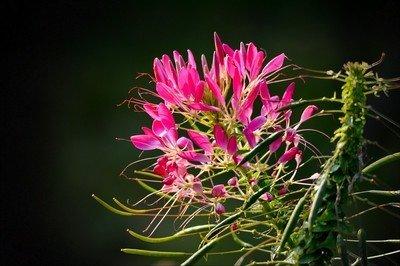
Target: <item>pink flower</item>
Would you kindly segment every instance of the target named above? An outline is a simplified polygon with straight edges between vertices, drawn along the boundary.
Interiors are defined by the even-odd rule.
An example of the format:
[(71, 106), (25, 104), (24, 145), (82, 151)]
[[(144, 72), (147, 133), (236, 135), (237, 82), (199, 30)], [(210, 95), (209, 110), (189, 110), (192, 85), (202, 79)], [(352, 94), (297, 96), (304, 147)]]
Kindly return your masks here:
[(218, 184), (220, 185), (215, 185), (212, 189), (211, 193), (214, 198), (223, 198), (227, 196), (227, 192), (224, 185), (222, 184)]
[(189, 161), (194, 161), (203, 163), (209, 161), (209, 158), (203, 154), (195, 152), (192, 141), (185, 137), (178, 138), (177, 126), (176, 125), (171, 111), (162, 102), (158, 105), (146, 104), (144, 106), (145, 111), (154, 119), (151, 129), (144, 127), (142, 128), (145, 134), (131, 136), (131, 143), (137, 148), (143, 150), (149, 150), (160, 149), (169, 157), (173, 157), (175, 161), (177, 155)]

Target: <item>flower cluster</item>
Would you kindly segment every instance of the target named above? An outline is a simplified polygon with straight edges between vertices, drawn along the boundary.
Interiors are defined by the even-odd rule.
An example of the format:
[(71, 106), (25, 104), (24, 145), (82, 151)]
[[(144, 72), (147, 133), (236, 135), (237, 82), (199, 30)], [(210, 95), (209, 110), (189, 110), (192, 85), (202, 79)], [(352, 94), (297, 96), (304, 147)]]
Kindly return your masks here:
[[(153, 65), (156, 96), (160, 99), (159, 103), (143, 102), (140, 107), (153, 119), (151, 127), (142, 127), (143, 133), (130, 137), (132, 143), (139, 151), (158, 150), (162, 153), (148, 170), (161, 179), (162, 185), (159, 191), (174, 198), (173, 204), (177, 201), (187, 205), (181, 215), (191, 206), (197, 204), (201, 206), (198, 210), (214, 212), (217, 217), (229, 211), (225, 202), (229, 199), (244, 202), (259, 187), (261, 182), (270, 184), (271, 190), (262, 195), (261, 199), (268, 202), (286, 193), (295, 173), (302, 160), (302, 144), (306, 143), (299, 131), (300, 125), (311, 117), (318, 109), (313, 105), (307, 106), (303, 111), (299, 121), (292, 123), (290, 106), (295, 89), (295, 83), (289, 84), (281, 96), (270, 94), (269, 85), (284, 67), (286, 57), (283, 53), (266, 62), (266, 53), (258, 48), (253, 43), (241, 44), (237, 50), (220, 41), (219, 35), (214, 34), (215, 49), (210, 65), (203, 54), (198, 65), (191, 50), (187, 50), (187, 61), (175, 50), (172, 58), (167, 55), (155, 59)], [(262, 155), (257, 154), (251, 158), (245, 157), (272, 135), (276, 136)]]

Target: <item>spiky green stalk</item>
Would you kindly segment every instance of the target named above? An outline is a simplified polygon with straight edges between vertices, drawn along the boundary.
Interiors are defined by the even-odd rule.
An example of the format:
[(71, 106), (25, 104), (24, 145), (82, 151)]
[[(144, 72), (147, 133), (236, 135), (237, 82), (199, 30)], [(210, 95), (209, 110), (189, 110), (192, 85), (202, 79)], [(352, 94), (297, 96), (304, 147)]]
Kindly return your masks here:
[(365, 106), (366, 102), (365, 89), (365, 74), (368, 69), (368, 65), (364, 63), (349, 63), (344, 66), (347, 73), (347, 77), (342, 88), (342, 98), (343, 104), (342, 109), (344, 116), (340, 118), (341, 127), (336, 130), (333, 141), (337, 141), (335, 149), (332, 156), (325, 164), (321, 173), (318, 186), (312, 197), (312, 202), (308, 217), (308, 221), (304, 223), (301, 233), (298, 247), (291, 255), (297, 257), (300, 264), (319, 265), (324, 265), (329, 264), (336, 248), (337, 235), (346, 232), (346, 222), (344, 219), (343, 207), (347, 200), (349, 192), (360, 175), (362, 164), (361, 150), (363, 141), (363, 133), (365, 122), (366, 111)]

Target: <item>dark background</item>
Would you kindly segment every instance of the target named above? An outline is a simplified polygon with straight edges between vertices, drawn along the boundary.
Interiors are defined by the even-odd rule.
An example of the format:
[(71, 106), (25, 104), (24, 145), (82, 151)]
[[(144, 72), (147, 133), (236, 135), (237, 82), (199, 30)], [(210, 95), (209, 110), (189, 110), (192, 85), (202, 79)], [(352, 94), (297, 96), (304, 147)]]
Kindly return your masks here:
[[(364, 1), (356, 4), (334, 1), (181, 1), (177, 2), (157, 1), (112, 1), (84, 2), (74, 1), (43, 3), (16, 1), (3, 1), (2, 5), (2, 56), (3, 70), (1, 106), (2, 113), (1, 184), (1, 265), (144, 265), (158, 260), (120, 254), (120, 247), (135, 247), (161, 250), (164, 246), (145, 245), (129, 237), (125, 231), (126, 227), (141, 230), (147, 221), (139, 218), (125, 218), (114, 215), (99, 206), (90, 196), (93, 192), (110, 201), (113, 196), (136, 198), (140, 193), (135, 185), (119, 178), (118, 173), (127, 163), (136, 159), (139, 153), (126, 142), (114, 142), (114, 136), (127, 137), (139, 131), (140, 125), (149, 120), (125, 107), (117, 108), (116, 104), (125, 99), (129, 88), (146, 83), (134, 79), (138, 72), (151, 72), (153, 58), (176, 49), (182, 51), (190, 48), (198, 58), (202, 52), (209, 56), (213, 48), (212, 33), (216, 30), (226, 42), (237, 48), (239, 41), (253, 41), (266, 50), (269, 58), (283, 51), (295, 62), (311, 68), (339, 70), (345, 61), (354, 60), (376, 61), (382, 52), (386, 52), (387, 58), (379, 70), (382, 75), (390, 77), (400, 74), (400, 1)], [(367, 126), (367, 138), (378, 141), (392, 152), (399, 150), (400, 139), (380, 123), (372, 121)], [(370, 237), (400, 236), (399, 223), (379, 212), (368, 218), (376, 230), (371, 229)], [(297, 97), (331, 95), (338, 83), (313, 82), (298, 86)], [(394, 92), (390, 98), (382, 97), (372, 101), (377, 109), (398, 121), (400, 96)], [(399, 189), (399, 166), (394, 165), (384, 171), (389, 186)], [(316, 125), (328, 132), (334, 128), (333, 119)], [(368, 160), (376, 159), (385, 153), (372, 147)], [(165, 245), (179, 251), (187, 241)], [(221, 264), (231, 263), (229, 258), (222, 258)]]

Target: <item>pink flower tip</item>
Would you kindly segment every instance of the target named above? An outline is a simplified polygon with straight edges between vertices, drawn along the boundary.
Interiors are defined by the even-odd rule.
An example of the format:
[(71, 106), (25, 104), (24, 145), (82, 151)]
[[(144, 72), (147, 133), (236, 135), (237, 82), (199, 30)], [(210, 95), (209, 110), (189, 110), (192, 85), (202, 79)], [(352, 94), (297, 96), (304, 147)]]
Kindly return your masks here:
[(215, 185), (212, 189), (211, 193), (214, 198), (223, 198), (227, 196), (227, 192), (224, 185), (222, 184), (218, 184), (220, 185)]
[(262, 199), (268, 202), (272, 201), (274, 198), (274, 197), (271, 193), (268, 192), (264, 193), (262, 196), (261, 194), (261, 199)]
[(283, 186), (279, 189), (278, 194), (280, 196), (284, 196), (286, 193), (287, 195), (288, 189), (286, 186)]
[(220, 203), (216, 203), (215, 208), (215, 212), (219, 215), (220, 215), (226, 212), (226, 210), (224, 206), (225, 205), (223, 205)]
[(238, 187), (238, 179), (235, 175), (234, 177), (230, 178), (227, 183), (229, 186), (234, 187)]
[(232, 223), (230, 226), (232, 231), (237, 231), (238, 229), (238, 224), (236, 223)]

